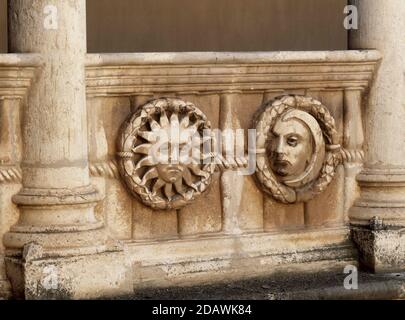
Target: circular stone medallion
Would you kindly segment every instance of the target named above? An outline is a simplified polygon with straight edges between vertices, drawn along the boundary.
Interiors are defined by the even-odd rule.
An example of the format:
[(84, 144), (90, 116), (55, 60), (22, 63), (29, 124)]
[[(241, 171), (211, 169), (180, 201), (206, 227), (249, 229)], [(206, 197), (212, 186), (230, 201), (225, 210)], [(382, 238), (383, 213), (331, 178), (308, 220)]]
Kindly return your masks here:
[(322, 103), (310, 97), (293, 95), (289, 95), (276, 98), (264, 105), (263, 109), (254, 121), (257, 132), (256, 149), (256, 177), (261, 189), (279, 201), (285, 203), (291, 203), (307, 201), (325, 190), (334, 177), (336, 167), (341, 163), (341, 154), (334, 119)]
[(161, 98), (150, 102), (141, 107), (123, 124), (118, 141), (118, 165), (121, 175), (132, 194), (136, 196), (146, 205), (156, 209), (178, 209), (188, 204), (207, 189), (211, 182), (215, 166), (212, 161), (203, 161), (210, 157), (204, 153), (204, 146), (207, 141), (204, 135), (204, 130), (210, 129), (210, 124), (205, 115), (196, 107), (192, 103), (170, 98)]

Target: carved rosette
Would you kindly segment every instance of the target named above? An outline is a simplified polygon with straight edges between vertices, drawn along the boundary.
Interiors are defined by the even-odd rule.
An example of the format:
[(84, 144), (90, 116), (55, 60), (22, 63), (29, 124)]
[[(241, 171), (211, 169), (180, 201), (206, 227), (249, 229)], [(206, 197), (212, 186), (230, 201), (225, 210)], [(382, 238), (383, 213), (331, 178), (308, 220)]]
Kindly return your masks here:
[(138, 198), (146, 205), (156, 209), (178, 209), (188, 204), (207, 189), (211, 182), (216, 166), (209, 161), (202, 161), (211, 156), (204, 154), (203, 144), (207, 142), (204, 138), (203, 131), (210, 128), (210, 124), (205, 115), (196, 107), (192, 103), (170, 98), (161, 98), (150, 102), (139, 108), (122, 126), (118, 141), (118, 167), (121, 175), (131, 193)]
[(307, 201), (324, 191), (333, 179), (336, 167), (341, 163), (342, 159), (341, 147), (338, 142), (337, 132), (335, 128), (335, 122), (328, 110), (322, 103), (310, 97), (293, 95), (289, 95), (276, 98), (264, 105), (254, 122), (257, 131), (256, 148), (256, 176), (258, 183), (262, 190), (280, 202), (288, 204)]

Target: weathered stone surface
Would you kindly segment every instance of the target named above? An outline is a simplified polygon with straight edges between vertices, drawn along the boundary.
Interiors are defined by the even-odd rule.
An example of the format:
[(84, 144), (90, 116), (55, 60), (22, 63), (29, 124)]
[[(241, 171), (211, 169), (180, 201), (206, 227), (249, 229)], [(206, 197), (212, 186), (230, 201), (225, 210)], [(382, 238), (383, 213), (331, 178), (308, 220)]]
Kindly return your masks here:
[(293, 95), (285, 95), (267, 102), (255, 119), (256, 135), (256, 177), (261, 189), (277, 200), (284, 203), (290, 203), (309, 201), (317, 195), (323, 193), (334, 177), (336, 168), (341, 163), (341, 147), (334, 119), (327, 108), (320, 102), (309, 96)]
[(336, 170), (336, 174), (334, 179), (325, 191), (312, 200), (305, 204), (305, 224), (310, 227), (342, 225), (345, 223), (343, 202), (342, 196), (344, 193), (344, 170), (343, 166), (339, 166)]
[(220, 183), (220, 172), (213, 175), (213, 180), (207, 192), (204, 196), (197, 199), (193, 203), (178, 211), (178, 217), (179, 235), (184, 236), (189, 236), (219, 232), (222, 230), (222, 215)]
[[(117, 287), (113, 286), (115, 295), (122, 288), (119, 279), (125, 281), (122, 272), (130, 267), (124, 263), (117, 266), (120, 259), (113, 257), (108, 240), (109, 235), (101, 222), (96, 219), (94, 208), (101, 197), (96, 188), (91, 185), (89, 173), (88, 124), (86, 110), (85, 68), (86, 44), (85, 0), (57, 1), (53, 6), (57, 11), (56, 31), (44, 21), (44, 8), (50, 4), (45, 1), (24, 1), (16, 0), (9, 3), (10, 31), (10, 50), (18, 53), (33, 52), (40, 54), (43, 63), (24, 107), (23, 120), (16, 127), (14, 119), (8, 122), (15, 130), (8, 130), (8, 136), (1, 134), (4, 139), (12, 141), (15, 150), (2, 146), (6, 153), (15, 154), (12, 165), (16, 166), (20, 163), (18, 134), (21, 125), (24, 150), (22, 154), (22, 188), (13, 198), (13, 202), (19, 206), (20, 214), (18, 221), (3, 238), (7, 263), (6, 271), (16, 295), (34, 299), (46, 297), (38, 283), (38, 277), (42, 276), (44, 268), (51, 267), (53, 261), (62, 271), (60, 292), (55, 297), (79, 298), (89, 296), (95, 297), (109, 291), (112, 284), (118, 281)], [(96, 117), (92, 132), (98, 147), (101, 128)], [(123, 249), (114, 248), (114, 254), (124, 257)], [(89, 154), (97, 158), (104, 152), (93, 151)], [(0, 211), (11, 204), (10, 198)], [(10, 96), (17, 95), (9, 86)], [(40, 261), (41, 267), (32, 261)], [(5, 91), (0, 90), (1, 98)], [(14, 114), (9, 112), (11, 120)]]
[[(356, 200), (350, 211), (350, 220), (353, 227), (354, 238), (358, 246), (365, 266), (377, 272), (393, 269), (404, 269), (405, 243), (402, 235), (405, 224), (405, 143), (404, 137), (405, 133), (405, 111), (403, 104), (405, 97), (405, 88), (404, 75), (405, 61), (400, 53), (405, 51), (405, 43), (399, 40), (403, 37), (405, 8), (404, 2), (399, 0), (391, 0), (382, 2), (377, 0), (365, 1), (354, 0), (353, 4), (357, 6), (360, 18), (358, 30), (352, 30), (350, 34), (350, 45), (352, 49), (373, 47), (379, 50), (383, 57), (370, 92), (365, 111), (365, 137), (364, 141), (365, 155), (365, 162), (364, 167), (357, 179), (361, 188), (360, 198)], [(379, 221), (384, 230), (366, 231), (371, 225), (373, 229), (373, 221)], [(381, 23), (375, 23), (377, 18)]]
[(264, 231), (276, 231), (300, 229), (305, 228), (304, 204), (302, 203), (291, 204), (289, 205), (281, 203), (275, 200), (269, 196), (265, 196), (264, 201)]
[(134, 243), (128, 244), (128, 253), (132, 257), (135, 288), (189, 285), (199, 283), (209, 283), (274, 274), (282, 271), (289, 272), (300, 272), (312, 270), (327, 270), (338, 268), (342, 270), (346, 264), (356, 264), (356, 252), (350, 240), (347, 228), (328, 228), (321, 230), (298, 230), (294, 232), (258, 233), (239, 235), (225, 235), (203, 238), (163, 241), (147, 243)]
[[(6, 260), (7, 271), (16, 295), (31, 299), (58, 298), (91, 298), (130, 293), (133, 284), (137, 287), (156, 286), (236, 279), (284, 271), (301, 271), (335, 267), (355, 262), (355, 253), (348, 239), (348, 228), (344, 225), (344, 212), (355, 198), (347, 200), (341, 195), (355, 189), (355, 170), (347, 174), (349, 185), (343, 183), (343, 168), (339, 167), (337, 176), (328, 189), (304, 209), (304, 205), (279, 205), (263, 194), (250, 176), (239, 176), (221, 163), (222, 174), (216, 171), (210, 190), (188, 206), (178, 210), (154, 210), (144, 206), (125, 189), (118, 172), (116, 143), (120, 125), (128, 116), (150, 100), (169, 96), (194, 103), (207, 117), (213, 128), (244, 129), (245, 146), (254, 113), (259, 109), (263, 99), (275, 95), (295, 94), (311, 96), (323, 102), (337, 121), (336, 127), (342, 144), (349, 149), (346, 160), (363, 146), (359, 121), (348, 108), (359, 109), (363, 92), (368, 88), (380, 56), (376, 51), (330, 52), (126, 54), (89, 55), (85, 79), (84, 0), (56, 1), (60, 11), (60, 32), (45, 31), (39, 22), (45, 0), (10, 0), (11, 24), (11, 49), (17, 52), (39, 52), (43, 59), (43, 69), (34, 85), (22, 118), (14, 112), (21, 105), (13, 99), (23, 97), (34, 70), (24, 55), (0, 56), (0, 87), (0, 100), (5, 96), (14, 98), (0, 109), (1, 122), (0, 145), (1, 154), (15, 159), (12, 165), (18, 174), (21, 152), (17, 126), (23, 126), (22, 179), (23, 188), (14, 199), (20, 206), (20, 219), (4, 239)], [(19, 212), (9, 199), (16, 191), (2, 170), (5, 183), (0, 188), (0, 222), (0, 233), (7, 232)], [(0, 259), (0, 291), (8, 291), (3, 265)], [(125, 240), (124, 249), (110, 244), (108, 238)], [(52, 286), (52, 272), (57, 273), (57, 285)], [(87, 86), (87, 111), (85, 96), (85, 82)], [(388, 255), (381, 249), (379, 255)]]
[(132, 212), (132, 201), (131, 197), (124, 189), (121, 183), (115, 179), (109, 179), (106, 183), (106, 194), (108, 195), (103, 202), (104, 209), (106, 213), (105, 218), (105, 222), (110, 234), (113, 238), (122, 240), (127, 239), (131, 239), (132, 235), (132, 225), (133, 221)]
[(28, 248), (24, 260), (6, 257), (6, 264), (7, 272), (12, 282), (14, 297), (31, 300), (54, 299), (88, 299), (105, 297), (105, 298), (118, 296), (132, 293), (132, 278), (129, 272), (130, 266), (125, 254), (122, 250), (106, 252), (90, 255), (66, 257), (44, 258), (40, 252), (30, 253), (35, 248)]
[[(191, 204), (183, 208), (178, 211), (179, 234), (183, 236), (189, 236), (217, 232), (221, 231), (222, 225), (222, 214), (221, 199), (220, 172), (214, 174), (212, 183), (204, 197), (198, 198)], [(220, 103), (220, 97), (216, 94), (203, 94), (205, 95), (178, 92), (179, 98), (194, 103), (207, 117), (211, 124), (211, 129), (218, 129), (219, 125)]]
[(359, 227), (352, 227), (352, 237), (359, 251), (359, 258), (362, 265), (367, 269), (375, 273), (379, 273), (402, 272), (405, 268), (405, 236), (404, 229), (393, 228), (384, 228), (381, 230), (374, 230), (369, 228)]

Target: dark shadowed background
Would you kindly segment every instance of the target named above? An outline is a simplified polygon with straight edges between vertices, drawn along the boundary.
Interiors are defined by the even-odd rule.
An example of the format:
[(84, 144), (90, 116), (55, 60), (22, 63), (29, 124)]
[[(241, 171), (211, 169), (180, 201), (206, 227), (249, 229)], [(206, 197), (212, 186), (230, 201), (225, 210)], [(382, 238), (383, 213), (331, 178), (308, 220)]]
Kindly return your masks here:
[[(334, 50), (347, 48), (347, 33), (343, 26), (343, 9), (348, 0), (87, 0), (88, 52), (139, 52), (162, 51), (243, 51), (308, 50)], [(0, 52), (7, 52), (7, 43), (6, 0), (0, 0)]]

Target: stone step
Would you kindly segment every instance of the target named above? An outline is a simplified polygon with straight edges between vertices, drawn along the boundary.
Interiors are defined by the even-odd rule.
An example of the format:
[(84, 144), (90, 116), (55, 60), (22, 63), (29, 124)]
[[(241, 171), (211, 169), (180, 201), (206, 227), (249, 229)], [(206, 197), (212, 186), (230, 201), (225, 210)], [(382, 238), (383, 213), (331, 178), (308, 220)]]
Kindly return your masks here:
[(127, 298), (136, 300), (145, 299), (184, 300), (190, 299), (195, 300), (208, 300), (212, 299), (227, 300), (231, 299), (240, 300), (250, 299), (257, 300), (370, 300), (384, 300), (405, 299), (405, 273), (385, 274), (377, 275), (361, 272), (358, 275), (358, 288), (349, 290), (344, 288), (344, 280), (349, 275), (342, 273), (318, 272), (312, 274), (290, 275), (285, 274), (264, 278), (259, 278), (235, 282), (199, 286), (144, 289), (136, 291), (132, 296)]

